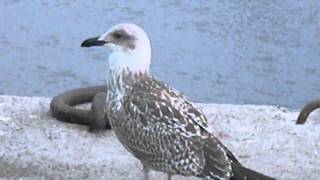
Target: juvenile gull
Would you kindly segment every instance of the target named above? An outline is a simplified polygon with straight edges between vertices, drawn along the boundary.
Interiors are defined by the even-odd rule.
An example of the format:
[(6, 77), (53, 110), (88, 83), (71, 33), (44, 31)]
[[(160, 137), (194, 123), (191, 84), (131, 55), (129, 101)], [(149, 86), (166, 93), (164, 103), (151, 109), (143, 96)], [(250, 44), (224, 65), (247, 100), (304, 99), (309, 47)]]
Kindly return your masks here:
[(169, 180), (175, 174), (187, 176), (194, 176), (209, 179), (231, 179), (235, 180), (246, 179), (261, 179), (266, 180), (271, 178), (246, 168), (241, 165), (235, 157), (208, 129), (207, 120), (203, 113), (189, 101), (179, 92), (169, 87), (149, 74), (149, 69), (151, 58), (151, 47), (149, 39), (143, 29), (136, 25), (127, 23), (123, 23), (115, 26), (101, 36), (85, 40), (82, 44), (81, 47), (100, 46), (105, 46), (111, 50), (108, 58), (109, 62), (109, 69), (107, 77), (108, 88), (106, 109), (111, 126), (122, 145), (138, 159), (142, 163), (144, 175), (144, 179), (148, 180), (148, 173), (150, 169), (166, 172)]

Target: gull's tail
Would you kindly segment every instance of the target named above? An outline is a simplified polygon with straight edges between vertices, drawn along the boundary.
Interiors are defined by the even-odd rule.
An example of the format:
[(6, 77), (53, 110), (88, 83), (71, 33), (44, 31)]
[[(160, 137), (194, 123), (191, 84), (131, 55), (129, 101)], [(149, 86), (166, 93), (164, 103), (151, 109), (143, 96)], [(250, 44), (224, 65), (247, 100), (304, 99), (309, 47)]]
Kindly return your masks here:
[(272, 178), (254, 171), (244, 167), (240, 164), (236, 163), (233, 163), (232, 166), (232, 170), (233, 176), (229, 178), (231, 179), (229, 180), (275, 180), (275, 178)]
[(244, 167), (240, 163), (236, 158), (218, 139), (211, 135), (205, 141), (203, 150), (204, 154), (205, 165), (203, 170), (199, 177), (210, 179), (215, 179), (213, 180), (229, 178), (231, 180), (275, 180), (275, 179), (264, 175)]

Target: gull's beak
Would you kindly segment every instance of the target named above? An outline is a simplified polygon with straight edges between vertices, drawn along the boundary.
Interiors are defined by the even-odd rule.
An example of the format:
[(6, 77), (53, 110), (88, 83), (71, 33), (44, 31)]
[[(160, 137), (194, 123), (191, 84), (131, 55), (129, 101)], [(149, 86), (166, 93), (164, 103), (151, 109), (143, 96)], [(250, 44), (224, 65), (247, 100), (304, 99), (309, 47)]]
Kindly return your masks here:
[(86, 40), (82, 42), (81, 47), (85, 47), (98, 46), (102, 46), (108, 42), (101, 40), (99, 40), (100, 36), (96, 37), (87, 39)]

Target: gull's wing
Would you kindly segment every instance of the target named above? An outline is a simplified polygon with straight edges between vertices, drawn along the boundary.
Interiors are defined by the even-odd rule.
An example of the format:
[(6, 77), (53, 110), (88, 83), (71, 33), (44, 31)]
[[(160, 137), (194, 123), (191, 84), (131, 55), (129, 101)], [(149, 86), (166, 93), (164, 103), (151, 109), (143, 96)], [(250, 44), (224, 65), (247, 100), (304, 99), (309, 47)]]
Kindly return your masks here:
[[(186, 159), (191, 158), (189, 162), (189, 167), (192, 163), (195, 167), (192, 175), (199, 175), (205, 171), (209, 171), (217, 177), (224, 178), (230, 176), (232, 160), (237, 161), (234, 157), (220, 142), (214, 135), (208, 132), (207, 127), (208, 127), (207, 120), (203, 113), (190, 102), (180, 93), (170, 88), (163, 83), (151, 77), (146, 77), (137, 82), (125, 98), (125, 103), (124, 107), (129, 116), (135, 119), (145, 134), (150, 134), (154, 133), (154, 138), (165, 139), (161, 142), (162, 151), (167, 150), (171, 156), (173, 153), (176, 157), (180, 157), (176, 162), (186, 162)], [(140, 153), (141, 157), (153, 154), (152, 143), (149, 148), (143, 149), (134, 145), (130, 147), (131, 151)]]

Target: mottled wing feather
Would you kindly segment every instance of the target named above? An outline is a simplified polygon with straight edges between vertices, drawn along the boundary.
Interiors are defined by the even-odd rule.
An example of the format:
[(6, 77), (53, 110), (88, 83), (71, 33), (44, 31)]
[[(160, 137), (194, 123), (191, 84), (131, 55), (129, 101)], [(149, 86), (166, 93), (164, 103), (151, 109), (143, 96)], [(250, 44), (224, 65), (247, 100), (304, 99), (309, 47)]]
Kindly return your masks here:
[[(199, 108), (198, 108), (192, 103), (180, 92), (168, 87), (167, 85), (160, 81), (152, 77), (148, 76), (143, 78), (137, 83), (135, 83), (134, 89), (132, 94), (138, 96), (144, 97), (144, 100), (158, 102), (172, 110), (180, 112), (192, 119), (196, 123), (204, 128), (208, 128), (208, 123), (207, 119), (204, 115)], [(163, 107), (164, 113), (167, 112), (165, 107)], [(170, 113), (172, 112), (168, 112), (168, 114)]]
[[(157, 129), (158, 136), (164, 136), (165, 133), (169, 137), (164, 137), (168, 143), (173, 143), (167, 145), (163, 151), (169, 151), (168, 157), (173, 153), (177, 159), (172, 159), (186, 166), (195, 166), (183, 171), (179, 170), (178, 172), (187, 175), (196, 175), (202, 177), (210, 176), (218, 179), (221, 178), (229, 177), (231, 169), (229, 158), (229, 155), (233, 160), (234, 157), (214, 136), (207, 131), (207, 120), (203, 113), (190, 102), (179, 92), (169, 88), (163, 83), (153, 78), (146, 78), (135, 84), (130, 94), (126, 97), (129, 102), (132, 102), (130, 109), (137, 112), (131, 112), (139, 116), (139, 123), (147, 129), (151, 129), (155, 127), (155, 124), (163, 123), (165, 127), (169, 127), (169, 129), (165, 129), (165, 132), (161, 132)], [(173, 147), (178, 146), (174, 150), (169, 147)], [(186, 162), (188, 158), (193, 160)], [(191, 171), (193, 173), (186, 174)], [(158, 142), (161, 143), (166, 143), (166, 142)]]

